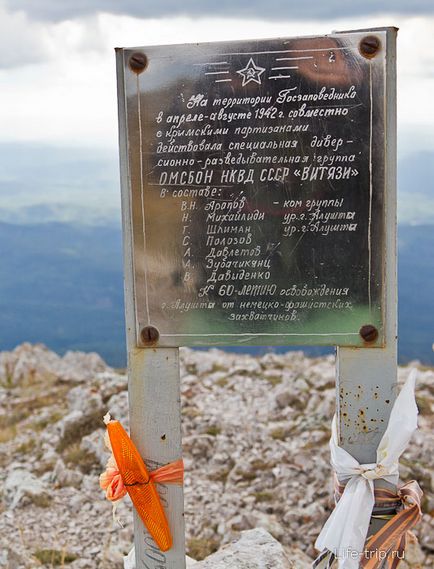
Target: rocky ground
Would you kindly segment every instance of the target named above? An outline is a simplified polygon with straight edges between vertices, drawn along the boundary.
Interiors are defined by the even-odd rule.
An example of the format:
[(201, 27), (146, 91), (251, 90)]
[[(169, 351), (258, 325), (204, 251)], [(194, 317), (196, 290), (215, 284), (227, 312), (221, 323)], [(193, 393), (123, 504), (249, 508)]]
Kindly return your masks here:
[[(240, 536), (240, 532), (256, 528), (257, 532), (245, 532), (240, 543), (271, 534), (283, 547), (283, 551), (297, 569), (307, 569), (314, 554), (313, 543), (332, 507), (328, 443), (335, 400), (333, 357), (310, 359), (300, 352), (253, 357), (214, 350), (203, 352), (181, 349), (184, 460), (186, 468), (185, 497), (188, 553), (193, 559), (203, 559)], [(131, 504), (125, 499), (116, 512), (125, 524), (123, 529), (113, 522), (111, 506), (99, 488), (98, 477), (108, 459), (103, 444), (103, 416), (108, 410), (127, 426), (127, 384), (125, 375), (108, 367), (96, 354), (69, 353), (61, 358), (40, 345), (23, 344), (10, 353), (0, 353), (0, 566), (12, 569), (61, 566), (96, 569), (123, 568), (122, 558), (132, 545)], [(420, 410), (420, 428), (402, 461), (402, 480), (417, 479), (425, 491), (423, 523), (417, 528), (420, 544), (400, 567), (431, 568), (434, 564), (434, 370), (420, 368), (417, 391)], [(217, 567), (226, 554), (224, 548), (202, 566)], [(407, 377), (411, 367), (399, 369), (401, 382)]]

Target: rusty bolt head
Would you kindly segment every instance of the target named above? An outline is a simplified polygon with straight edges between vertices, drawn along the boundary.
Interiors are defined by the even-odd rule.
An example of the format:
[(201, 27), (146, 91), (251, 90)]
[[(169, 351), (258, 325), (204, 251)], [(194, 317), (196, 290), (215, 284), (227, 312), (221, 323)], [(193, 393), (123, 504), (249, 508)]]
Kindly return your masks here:
[(148, 345), (154, 344), (158, 341), (159, 337), (159, 333), (158, 329), (152, 326), (147, 326), (142, 329), (140, 334), (143, 344)]
[(378, 331), (376, 327), (368, 324), (369, 325), (363, 325), (360, 329), (359, 333), (362, 338), (365, 342), (374, 342), (378, 337)]
[(369, 58), (373, 58), (378, 52), (381, 46), (381, 43), (378, 37), (371, 35), (372, 36), (367, 36), (362, 39), (359, 45), (360, 52), (364, 57)]
[(128, 64), (130, 68), (134, 73), (139, 74), (144, 71), (148, 64), (148, 60), (145, 54), (139, 52), (135, 52), (130, 56)]

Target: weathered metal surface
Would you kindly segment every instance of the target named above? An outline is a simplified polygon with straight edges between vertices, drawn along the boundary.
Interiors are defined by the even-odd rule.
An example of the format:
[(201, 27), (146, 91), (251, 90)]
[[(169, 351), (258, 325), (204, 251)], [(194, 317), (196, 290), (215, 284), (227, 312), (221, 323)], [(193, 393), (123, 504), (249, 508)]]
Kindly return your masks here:
[[(375, 30), (375, 35), (380, 37), (382, 48), (387, 50), (386, 65), (385, 97), (387, 104), (387, 113), (385, 117), (385, 176), (386, 184), (384, 204), (385, 222), (384, 247), (385, 251), (384, 275), (384, 291), (385, 295), (384, 314), (385, 325), (384, 332), (385, 347), (381, 349), (369, 350), (338, 348), (337, 357), (337, 402), (340, 444), (361, 463), (376, 463), (376, 450), (386, 428), (397, 390), (397, 288), (396, 265), (396, 37), (397, 29), (389, 28), (381, 33)], [(388, 486), (384, 480), (379, 480), (375, 485)]]
[[(136, 48), (117, 51), (125, 110), (126, 155), (132, 220), (131, 233), (137, 346), (146, 346), (141, 331), (151, 325), (159, 331), (158, 346), (243, 344), (256, 345), (322, 344), (372, 348), (383, 345), (384, 194), (385, 182), (385, 104), (386, 30), (351, 32), (321, 37)], [(367, 324), (379, 331), (376, 339), (366, 341), (359, 332)]]
[[(179, 363), (178, 348), (136, 349), (130, 356), (129, 398), (130, 404), (130, 426), (132, 438), (150, 470), (163, 466), (182, 457)], [(174, 545), (166, 552), (160, 551), (135, 511), (134, 514), (136, 566), (148, 569), (181, 569), (185, 567), (185, 542), (183, 486), (169, 484), (157, 484), (158, 492), (166, 513)]]
[[(128, 349), (128, 376), (131, 437), (151, 470), (162, 464), (182, 458), (180, 399), (179, 361), (178, 348), (136, 349), (136, 327), (134, 297), (134, 284), (132, 250), (132, 221), (130, 195), (126, 181), (129, 177), (124, 117), (125, 113), (125, 103), (122, 79), (120, 79), (119, 92), (120, 157), (122, 189), (122, 206), (124, 241), (125, 300), (127, 345)], [(158, 549), (136, 513), (134, 513), (136, 566), (149, 569), (185, 569), (185, 540), (183, 490), (182, 486), (158, 485), (159, 491), (168, 519), (173, 539), (173, 547), (164, 554)], [(155, 332), (150, 330), (144, 338), (154, 339)], [(123, 63), (118, 60), (118, 77), (122, 75), (119, 68)]]
[[(390, 29), (380, 34), (382, 46), (387, 47), (387, 80), (385, 84), (387, 105), (387, 114), (385, 122), (386, 156), (385, 170), (386, 187), (384, 201), (385, 227), (384, 243), (385, 253), (384, 265), (385, 321), (385, 348), (370, 351), (355, 349), (338, 348), (338, 367), (337, 372), (339, 421), (341, 442), (346, 449), (360, 461), (367, 463), (375, 461), (375, 452), (386, 426), (395, 397), (397, 372), (397, 295), (396, 264), (396, 101), (395, 45), (396, 41), (396, 29)], [(375, 330), (367, 326), (361, 333), (367, 342), (375, 336)]]

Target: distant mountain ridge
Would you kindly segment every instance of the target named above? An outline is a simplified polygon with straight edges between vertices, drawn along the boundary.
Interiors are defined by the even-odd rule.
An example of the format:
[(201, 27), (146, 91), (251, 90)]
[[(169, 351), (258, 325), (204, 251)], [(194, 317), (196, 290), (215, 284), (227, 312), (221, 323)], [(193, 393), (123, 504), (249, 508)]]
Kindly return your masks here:
[(23, 341), (42, 342), (61, 353), (69, 349), (100, 352), (107, 360), (121, 365), (125, 364), (124, 320), (123, 315), (123, 281), (120, 230), (113, 228), (74, 226), (58, 223), (35, 225), (16, 225), (0, 223), (0, 256), (2, 260), (0, 267), (0, 349), (8, 349)]
[[(55, 222), (120, 226), (120, 202), (118, 156), (116, 149), (99, 150), (80, 148), (65, 148), (40, 145), (0, 143), (0, 221), (25, 224)], [(434, 224), (434, 151), (424, 151), (401, 157), (398, 162), (398, 212), (400, 223), (411, 224)]]
[[(70, 349), (99, 352), (112, 366), (124, 367), (126, 361), (124, 331), (122, 249), (120, 228), (115, 226), (84, 226), (56, 223), (25, 225), (0, 223), (0, 350), (8, 350), (25, 341), (41, 342), (60, 353)], [(401, 363), (417, 358), (427, 364), (434, 364), (432, 345), (434, 341), (434, 265), (431, 260), (434, 247), (434, 225), (403, 226), (399, 228), (399, 346)], [(323, 353), (324, 349), (314, 348), (313, 354)], [(265, 348), (251, 349), (261, 352)]]

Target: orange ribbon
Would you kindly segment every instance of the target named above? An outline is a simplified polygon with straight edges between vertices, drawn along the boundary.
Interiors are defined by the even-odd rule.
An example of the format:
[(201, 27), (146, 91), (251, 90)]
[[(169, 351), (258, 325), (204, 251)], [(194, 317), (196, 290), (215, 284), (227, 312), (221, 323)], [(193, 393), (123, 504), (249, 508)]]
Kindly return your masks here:
[(167, 519), (156, 488), (154, 483), (162, 483), (183, 484), (184, 469), (182, 460), (178, 460), (152, 471), (148, 472), (145, 464), (134, 444), (119, 422), (111, 420), (108, 414), (103, 418), (107, 426), (108, 439), (105, 441), (113, 453), (108, 462), (106, 470), (100, 477), (100, 487), (106, 491), (106, 497), (114, 502), (123, 498), (128, 492), (138, 514), (159, 548), (163, 551), (167, 551), (172, 545), (172, 539)]
[[(389, 510), (399, 510), (378, 532), (369, 538), (366, 544), (364, 553), (360, 562), (360, 567), (364, 569), (395, 569), (404, 558), (407, 544), (417, 539), (411, 531), (422, 518), (421, 503), (423, 493), (417, 482), (413, 480), (401, 486), (397, 492), (380, 487), (374, 489), (375, 503), (374, 510), (378, 516), (379, 509), (385, 513)], [(345, 486), (336, 482), (335, 490), (337, 500), (342, 494)]]
[(410, 540), (416, 540), (414, 535), (411, 531), (421, 519), (422, 515), (421, 506), (421, 501), (423, 493), (416, 481), (410, 481), (399, 488), (397, 494), (389, 490), (383, 489), (376, 491), (375, 495), (380, 504), (384, 501), (399, 498), (403, 508), (374, 535), (368, 539), (365, 550), (365, 555), (361, 562), (361, 567), (365, 569), (379, 569), (382, 565), (384, 559), (386, 560), (385, 569), (395, 569), (404, 557), (407, 544)]

